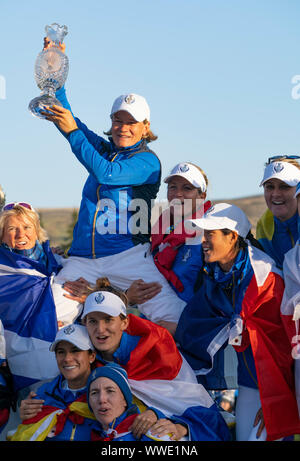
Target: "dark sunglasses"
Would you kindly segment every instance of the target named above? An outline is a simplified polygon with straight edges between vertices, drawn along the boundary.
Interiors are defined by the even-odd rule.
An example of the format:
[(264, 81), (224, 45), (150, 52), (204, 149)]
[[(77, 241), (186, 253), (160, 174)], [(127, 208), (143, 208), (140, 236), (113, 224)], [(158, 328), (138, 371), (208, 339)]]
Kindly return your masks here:
[(12, 209), (16, 206), (21, 206), (30, 210), (34, 211), (33, 207), (29, 204), (25, 202), (13, 202), (8, 204), (3, 207), (3, 211), (11, 210)]
[(275, 156), (269, 157), (267, 162), (266, 165), (267, 165), (279, 159), (300, 159), (300, 156), (296, 155), (277, 155)]

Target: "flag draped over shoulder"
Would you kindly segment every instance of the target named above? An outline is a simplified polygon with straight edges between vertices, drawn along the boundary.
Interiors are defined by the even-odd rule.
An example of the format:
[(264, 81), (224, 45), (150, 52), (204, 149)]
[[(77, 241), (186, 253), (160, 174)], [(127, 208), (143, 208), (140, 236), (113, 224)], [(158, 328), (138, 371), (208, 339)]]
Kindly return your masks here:
[[(158, 269), (171, 284), (180, 292), (184, 291), (184, 287), (181, 281), (172, 269), (173, 264), (176, 258), (179, 248), (187, 242), (187, 240), (195, 236), (195, 232), (189, 233), (185, 230), (184, 221), (181, 221), (169, 234), (166, 229), (170, 227), (170, 210), (169, 208), (163, 212), (153, 227), (151, 235), (151, 248), (154, 261)], [(211, 207), (211, 201), (204, 202), (203, 208), (199, 208), (190, 218), (191, 219), (201, 218), (206, 211)]]
[(57, 330), (57, 321), (54, 301), (51, 288), (52, 276), (56, 274), (59, 268), (49, 247), (49, 242), (44, 242), (43, 247), (47, 257), (47, 266), (1, 247), (0, 252), (0, 316), (4, 329), (6, 348), (6, 357), (13, 375), (16, 390), (26, 387), (35, 382), (46, 379), (50, 379), (58, 374), (57, 364), (53, 353), (49, 352), (49, 345), (54, 340)]
[(96, 419), (89, 409), (86, 400), (86, 395), (85, 393), (74, 401), (68, 404), (63, 404), (63, 402), (59, 402), (47, 394), (39, 396), (39, 398), (45, 398), (45, 403), (40, 411), (35, 417), (25, 420), (19, 425), (17, 431), (8, 439), (11, 441), (44, 441), (52, 430), (55, 436), (59, 434), (63, 431), (67, 418), (75, 424), (83, 424), (86, 418), (92, 420)]
[(300, 309), (300, 245), (298, 241), (294, 247), (285, 254), (283, 265), (283, 270), (285, 286), (284, 294), (282, 300), (281, 307), (281, 311), (286, 329), (288, 333), (292, 346), (292, 355), (295, 360), (295, 379), (296, 397), (300, 416), (300, 335), (299, 331)]
[[(281, 272), (275, 266), (274, 262), (268, 255), (249, 245), (248, 249), (251, 265), (250, 278), (245, 287), (241, 282), (240, 291), (234, 292), (239, 301), (240, 307), (230, 312), (224, 308), (223, 296), (216, 283), (213, 297), (211, 292), (207, 295), (207, 289), (213, 285), (209, 280), (205, 281), (193, 300), (186, 307), (179, 321), (176, 337), (182, 346), (192, 358), (195, 369), (199, 374), (209, 372), (213, 364), (213, 358), (217, 351), (235, 337), (242, 334), (242, 342), (240, 346), (234, 346), (237, 352), (242, 352), (251, 346), (254, 359), (262, 407), (267, 433), (267, 440), (275, 440), (292, 434), (299, 433), (300, 427), (297, 409), (293, 379), (293, 364), (290, 341), (285, 329), (280, 307), (284, 286)], [(194, 331), (193, 341), (189, 342), (190, 334), (189, 323)]]
[[(133, 395), (148, 407), (153, 407), (162, 412), (164, 416), (177, 422), (187, 424), (189, 428), (189, 440), (198, 441), (211, 440), (209, 441), (225, 440), (229, 439), (229, 432), (224, 419), (206, 390), (197, 380), (193, 371), (186, 361), (179, 352), (173, 338), (167, 330), (147, 320), (142, 319), (129, 313), (129, 324), (126, 333), (140, 338), (135, 348), (131, 352), (127, 364), (119, 363), (126, 369)], [(99, 366), (103, 365), (98, 362)]]

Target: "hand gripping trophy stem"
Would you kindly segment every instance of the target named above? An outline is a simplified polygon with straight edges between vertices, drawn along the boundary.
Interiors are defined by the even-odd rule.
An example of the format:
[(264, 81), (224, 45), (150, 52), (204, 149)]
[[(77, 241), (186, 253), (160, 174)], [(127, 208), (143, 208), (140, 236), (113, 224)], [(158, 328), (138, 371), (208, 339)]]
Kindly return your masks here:
[(50, 106), (55, 104), (61, 106), (61, 104), (55, 96), (55, 92), (64, 85), (67, 78), (69, 67), (69, 61), (67, 56), (61, 50), (59, 45), (63, 42), (64, 37), (68, 34), (68, 30), (65, 25), (61, 26), (56, 23), (54, 23), (45, 27), (46, 37), (50, 40), (51, 44), (48, 48), (39, 53), (36, 59), (35, 66), (35, 78), (37, 85), (41, 91), (41, 95), (30, 101), (28, 108), (33, 115), (40, 118), (45, 118), (45, 116), (40, 113), (45, 111), (45, 106)]

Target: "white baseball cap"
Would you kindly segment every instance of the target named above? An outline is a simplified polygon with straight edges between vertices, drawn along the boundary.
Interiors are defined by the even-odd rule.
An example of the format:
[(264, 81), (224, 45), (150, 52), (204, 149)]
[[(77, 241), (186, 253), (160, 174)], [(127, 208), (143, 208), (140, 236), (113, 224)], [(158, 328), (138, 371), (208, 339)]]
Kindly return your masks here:
[(61, 341), (66, 341), (71, 343), (77, 347), (81, 350), (86, 350), (95, 349), (89, 337), (86, 327), (79, 324), (70, 324), (60, 329), (57, 333), (54, 342), (50, 346), (50, 351), (55, 351), (56, 345)]
[(144, 97), (134, 93), (129, 93), (131, 94), (122, 95), (117, 98), (114, 102), (112, 107), (110, 116), (112, 117), (115, 112), (122, 111), (126, 111), (138, 122), (142, 122), (145, 120), (150, 121), (150, 109), (148, 103)]
[(87, 297), (85, 302), (82, 317), (83, 318), (88, 314), (92, 312), (100, 312), (105, 313), (113, 317), (116, 317), (122, 314), (127, 317), (126, 307), (120, 297), (112, 293), (105, 291), (97, 291), (92, 293)]
[(183, 177), (191, 184), (196, 188), (200, 188), (202, 192), (205, 192), (207, 187), (205, 179), (203, 175), (199, 169), (195, 166), (189, 163), (182, 162), (178, 164), (173, 168), (168, 176), (164, 180), (165, 183), (168, 183), (172, 177), (177, 176)]
[(235, 232), (243, 238), (245, 238), (250, 230), (251, 229), (251, 225), (246, 215), (240, 208), (235, 205), (231, 205), (226, 203), (218, 203), (210, 208), (204, 215), (203, 218), (188, 220), (186, 222), (186, 227), (190, 229), (195, 229), (195, 227), (201, 229), (212, 230), (229, 229)]
[(300, 170), (294, 165), (288, 162), (284, 161), (274, 161), (267, 164), (264, 171), (264, 175), (260, 185), (261, 186), (270, 179), (278, 179), (282, 181), (288, 185), (292, 187), (297, 185), (300, 180)]

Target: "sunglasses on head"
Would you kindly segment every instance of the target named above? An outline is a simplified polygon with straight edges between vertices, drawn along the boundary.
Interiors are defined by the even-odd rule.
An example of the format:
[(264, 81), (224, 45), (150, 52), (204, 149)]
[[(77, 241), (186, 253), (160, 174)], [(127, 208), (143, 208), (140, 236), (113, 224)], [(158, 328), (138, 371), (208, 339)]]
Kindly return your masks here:
[(300, 156), (296, 155), (277, 155), (275, 156), (269, 157), (267, 162), (266, 165), (267, 165), (279, 159), (300, 159)]
[(33, 207), (29, 204), (25, 202), (13, 202), (8, 204), (3, 207), (3, 211), (11, 210), (12, 209), (16, 207), (14, 206), (21, 206), (30, 210), (34, 211)]

